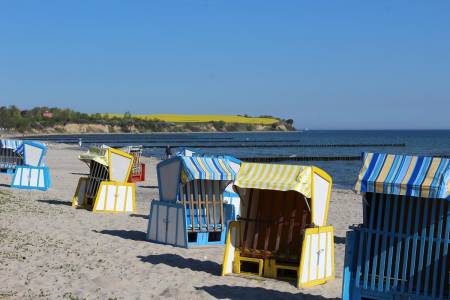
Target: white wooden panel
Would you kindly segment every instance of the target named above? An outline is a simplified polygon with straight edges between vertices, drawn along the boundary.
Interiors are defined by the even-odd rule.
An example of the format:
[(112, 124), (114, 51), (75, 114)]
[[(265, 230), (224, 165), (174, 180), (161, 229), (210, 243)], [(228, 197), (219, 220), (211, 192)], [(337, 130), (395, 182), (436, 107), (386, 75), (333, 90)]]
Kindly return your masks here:
[(45, 187), (45, 173), (43, 169), (39, 169), (39, 178), (38, 187)]
[(99, 193), (98, 197), (98, 201), (95, 209), (100, 211), (103, 210), (104, 210), (106, 198), (106, 186), (101, 184), (98, 193)]
[(147, 239), (150, 240), (156, 240), (156, 235), (157, 231), (156, 230), (157, 218), (157, 214), (158, 206), (153, 204), (151, 206), (151, 212), (149, 215), (149, 222), (147, 232)]
[(225, 247), (227, 247), (226, 251), (228, 251), (228, 256), (226, 261), (226, 265), (224, 271), (225, 274), (232, 273), (233, 271), (233, 264), (235, 257), (235, 250), (238, 246), (239, 247), (237, 238), (238, 228), (237, 226), (231, 226), (230, 229), (230, 243)]
[(304, 253), (302, 253), (302, 254), (304, 261), (304, 263), (302, 267), (302, 275), (301, 282), (304, 283), (308, 281), (308, 268), (310, 256), (311, 236), (306, 234), (304, 244), (305, 242)]
[(23, 171), (23, 168), (20, 167), (16, 169), (16, 171), (14, 179), (13, 185), (17, 185), (16, 186), (20, 185), (20, 179), (22, 175)]
[(328, 239), (327, 237), (326, 254), (326, 276), (329, 277), (333, 275), (333, 264), (332, 257), (334, 249), (333, 248), (333, 242), (332, 244), (333, 238), (333, 234), (330, 232), (327, 233)]
[(309, 272), (310, 274), (309, 279), (312, 280), (316, 280), (317, 278), (317, 272), (319, 256), (318, 237), (320, 237), (316, 234), (312, 234), (311, 237), (311, 250), (309, 263), (310, 267)]
[(119, 186), (118, 188), (118, 192), (116, 206), (116, 211), (125, 211), (125, 198), (127, 195), (127, 187), (125, 186)]
[(43, 153), (43, 149), (27, 144), (24, 144), (25, 158), (25, 164), (31, 166), (39, 166), (39, 162), (41, 158)]
[(161, 200), (170, 201), (175, 201), (177, 197), (177, 188), (179, 183), (180, 161), (178, 160), (174, 160), (169, 163), (165, 163), (162, 165), (158, 166), (158, 184), (160, 188), (161, 192), (160, 197)]
[(167, 210), (167, 206), (159, 205), (158, 204), (157, 224), (157, 229), (158, 231), (157, 236), (157, 240), (161, 242), (166, 242), (166, 238), (167, 230), (166, 226)]
[(328, 196), (329, 182), (327, 181), (317, 174), (313, 174), (314, 178), (313, 201), (313, 223), (318, 226), (325, 226), (326, 221), (325, 218), (327, 199)]
[(125, 211), (128, 212), (132, 212), (133, 210), (133, 188), (131, 186), (127, 186), (126, 192), (127, 194), (127, 200), (125, 204)]
[(110, 173), (111, 171), (111, 181), (122, 182), (126, 182), (128, 178), (127, 177), (130, 166), (132, 160), (130, 158), (111, 152), (111, 163), (110, 161), (111, 168)]
[(177, 240), (177, 208), (175, 207), (168, 207), (168, 215), (166, 220), (167, 224), (167, 241), (165, 241), (169, 244), (176, 244)]
[(105, 210), (109, 211), (113, 211), (114, 210), (115, 198), (118, 197), (118, 193), (115, 191), (117, 191), (116, 186), (112, 185), (108, 185), (106, 186), (108, 191), (106, 195), (106, 206)]
[(187, 244), (185, 231), (186, 232), (184, 216), (185, 214), (183, 209), (179, 208), (177, 210), (177, 227), (178, 231), (177, 244), (179, 246), (183, 246), (183, 247)]
[(22, 178), (21, 185), (24, 186), (29, 186), (30, 175), (31, 171), (29, 168), (23, 168), (22, 174)]
[(37, 169), (30, 169), (30, 182), (29, 186), (32, 187), (36, 187), (38, 186), (38, 182), (39, 170)]
[(325, 278), (325, 272), (326, 252), (326, 246), (327, 240), (326, 242), (327, 234), (325, 233), (320, 233), (319, 236), (319, 245), (318, 256), (319, 254), (318, 261), (318, 279), (322, 279)]

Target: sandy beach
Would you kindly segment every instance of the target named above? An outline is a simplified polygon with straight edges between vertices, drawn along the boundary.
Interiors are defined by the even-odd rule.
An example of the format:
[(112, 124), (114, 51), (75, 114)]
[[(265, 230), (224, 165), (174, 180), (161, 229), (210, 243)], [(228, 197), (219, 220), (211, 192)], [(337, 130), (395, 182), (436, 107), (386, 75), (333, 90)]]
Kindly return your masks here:
[(131, 215), (96, 213), (71, 207), (71, 200), (79, 178), (88, 172), (88, 167), (77, 159), (80, 152), (76, 147), (62, 144), (50, 144), (46, 163), (51, 168), (52, 186), (47, 192), (10, 189), (10, 176), (0, 174), (0, 299), (146, 299), (150, 298), (197, 299), (217, 298), (222, 299), (335, 299), (341, 297), (342, 274), (345, 244), (345, 233), (349, 225), (360, 223), (362, 219), (361, 198), (349, 190), (333, 189), (328, 223), (335, 227), (335, 280), (320, 286), (299, 290), (290, 282), (267, 279), (232, 276), (220, 277), (224, 247), (185, 249), (145, 242), (149, 208), (152, 199), (158, 199), (156, 172), (157, 159), (145, 158), (147, 179), (137, 186), (137, 211)]

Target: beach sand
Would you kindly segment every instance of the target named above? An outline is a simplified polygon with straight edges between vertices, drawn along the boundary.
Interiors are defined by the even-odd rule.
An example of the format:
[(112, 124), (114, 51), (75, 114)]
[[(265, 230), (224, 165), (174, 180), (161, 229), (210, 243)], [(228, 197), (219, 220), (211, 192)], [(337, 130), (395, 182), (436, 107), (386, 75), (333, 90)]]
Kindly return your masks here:
[(148, 219), (149, 205), (152, 199), (158, 199), (156, 172), (157, 159), (145, 158), (147, 180), (137, 186), (137, 211), (133, 214), (95, 214), (87, 210), (71, 208), (71, 202), (79, 177), (87, 173), (89, 168), (76, 158), (80, 152), (76, 147), (60, 144), (50, 144), (46, 163), (51, 168), (52, 188), (45, 192), (13, 189), (9, 187), (11, 177), (0, 173), (0, 298), (15, 299), (39, 298), (46, 299), (146, 299), (150, 298), (199, 299), (217, 298), (224, 299), (303, 299), (323, 299), (340, 298), (345, 244), (345, 233), (350, 225), (360, 223), (362, 219), (361, 198), (351, 191), (333, 189), (328, 223), (335, 227), (335, 261), (336, 279), (325, 284), (307, 289), (297, 289), (292, 283), (269, 279), (220, 276), (224, 247), (185, 249), (145, 242)]

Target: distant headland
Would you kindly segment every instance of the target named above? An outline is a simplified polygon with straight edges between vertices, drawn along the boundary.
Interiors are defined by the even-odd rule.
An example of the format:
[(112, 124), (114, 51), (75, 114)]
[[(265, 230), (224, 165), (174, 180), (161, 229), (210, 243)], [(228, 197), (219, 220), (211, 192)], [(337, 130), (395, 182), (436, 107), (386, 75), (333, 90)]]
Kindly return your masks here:
[(12, 133), (65, 134), (94, 133), (136, 133), (159, 132), (228, 132), (251, 131), (295, 131), (293, 119), (284, 119), (271, 116), (262, 116), (254, 117), (246, 115), (192, 115), (170, 114), (140, 114), (134, 115), (127, 112), (123, 114), (103, 114), (99, 113), (91, 114), (83, 113), (68, 109), (41, 107), (37, 107), (27, 110), (22, 110), (14, 106), (0, 106), (0, 132)]

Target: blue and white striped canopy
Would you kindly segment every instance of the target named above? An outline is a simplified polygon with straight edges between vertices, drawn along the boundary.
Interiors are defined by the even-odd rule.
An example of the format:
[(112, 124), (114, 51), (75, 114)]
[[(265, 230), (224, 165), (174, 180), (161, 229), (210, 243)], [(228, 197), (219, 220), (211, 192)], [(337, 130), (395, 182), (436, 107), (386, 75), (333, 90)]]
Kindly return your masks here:
[(236, 171), (232, 167), (230, 163), (235, 162), (230, 160), (225, 157), (213, 157), (199, 156), (187, 157), (183, 156), (179, 158), (182, 160), (182, 181), (185, 182), (191, 181), (196, 179), (211, 180), (226, 180), (231, 181), (235, 179), (236, 175)]
[(6, 149), (10, 149), (15, 151), (19, 153), (22, 148), (23, 142), (22, 140), (0, 139), (0, 148)]
[(379, 153), (364, 153), (363, 161), (363, 165), (359, 174), (358, 179), (355, 185), (355, 191), (360, 192), (371, 192), (428, 198), (437, 198), (450, 199), (450, 160), (445, 158), (433, 157), (398, 155)]

